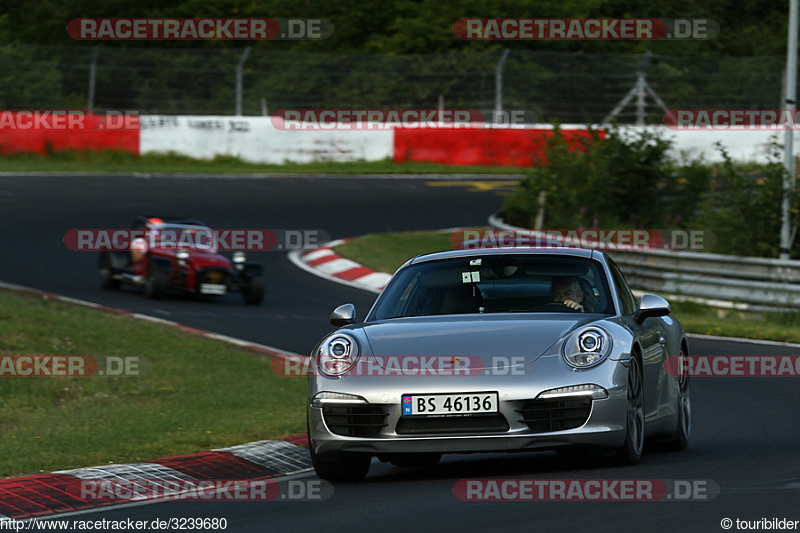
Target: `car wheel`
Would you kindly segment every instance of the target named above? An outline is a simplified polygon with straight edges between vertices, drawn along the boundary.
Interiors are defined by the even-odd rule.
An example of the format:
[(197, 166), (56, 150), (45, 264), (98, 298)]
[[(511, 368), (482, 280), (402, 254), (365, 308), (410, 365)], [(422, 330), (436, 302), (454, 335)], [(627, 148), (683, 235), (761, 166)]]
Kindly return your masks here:
[(667, 442), (668, 446), (672, 449), (677, 450), (683, 450), (687, 448), (689, 443), (691, 432), (691, 412), (690, 389), (688, 369), (684, 363), (685, 354), (682, 349), (679, 355), (679, 367), (680, 371), (677, 410), (677, 419), (676, 428), (671, 437)]
[(102, 254), (99, 261), (98, 270), (102, 288), (108, 290), (114, 290), (119, 288), (121, 284), (121, 280), (113, 278), (113, 275), (110, 256), (107, 254)]
[(351, 452), (331, 452), (323, 454), (317, 454), (313, 451), (313, 447), (310, 447), (310, 453), (313, 465), (316, 473), (320, 478), (333, 482), (347, 482), (360, 481), (366, 476), (370, 467), (371, 459), (371, 455)]
[(434, 466), (439, 463), (441, 457), (441, 453), (431, 453), (412, 453), (396, 454), (390, 457), (390, 461), (394, 466), (403, 467), (419, 467)]
[(161, 299), (166, 291), (168, 284), (168, 279), (167, 274), (157, 268), (152, 263), (149, 267), (145, 283), (145, 294), (148, 299)]
[(242, 288), (242, 293), (244, 302), (249, 305), (257, 305), (261, 303), (263, 299), (265, 291), (262, 278), (260, 277), (252, 277)]
[(341, 452), (331, 452), (324, 454), (315, 454), (313, 442), (311, 440), (311, 434), (308, 416), (307, 417), (307, 434), (309, 446), (309, 453), (316, 473), (319, 478), (333, 482), (360, 481), (367, 475), (370, 465), (372, 457), (368, 454)]
[(315, 471), (318, 477), (333, 482), (352, 482), (362, 480), (367, 474), (370, 467), (371, 459), (371, 455), (351, 452), (331, 452), (323, 454), (318, 454), (314, 452), (313, 444), (309, 441), (309, 448), (310, 454)]
[(626, 419), (626, 435), (624, 445), (616, 451), (616, 458), (620, 464), (634, 464), (638, 462), (642, 455), (644, 440), (645, 428), (643, 382), (643, 376), (640, 361), (635, 357), (631, 357), (628, 377)]

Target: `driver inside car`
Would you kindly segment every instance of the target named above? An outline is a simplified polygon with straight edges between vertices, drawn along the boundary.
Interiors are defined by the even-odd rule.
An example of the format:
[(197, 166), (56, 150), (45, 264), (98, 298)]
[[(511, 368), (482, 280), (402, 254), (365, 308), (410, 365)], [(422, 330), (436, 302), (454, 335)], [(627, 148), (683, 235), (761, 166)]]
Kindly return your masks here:
[(583, 303), (585, 295), (578, 278), (570, 276), (557, 276), (553, 278), (551, 292), (553, 302), (561, 303), (570, 308), (581, 312), (585, 311)]
[[(139, 267), (147, 253), (148, 249), (148, 241), (147, 237), (140, 237), (133, 240), (131, 244), (131, 259), (132, 265)], [(150, 236), (150, 240), (154, 242), (157, 238), (159, 229), (163, 224), (163, 220), (159, 218), (153, 217), (146, 222), (145, 226), (146, 234)]]

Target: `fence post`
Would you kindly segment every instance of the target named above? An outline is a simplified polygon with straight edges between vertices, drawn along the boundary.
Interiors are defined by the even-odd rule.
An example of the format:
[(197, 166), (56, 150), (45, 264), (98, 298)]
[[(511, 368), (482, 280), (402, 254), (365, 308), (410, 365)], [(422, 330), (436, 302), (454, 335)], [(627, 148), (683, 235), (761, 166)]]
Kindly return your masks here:
[(634, 86), (609, 114), (603, 119), (602, 123), (609, 124), (636, 96), (636, 126), (644, 126), (646, 117), (646, 103), (645, 99), (646, 93), (650, 95), (656, 103), (665, 113), (669, 112), (669, 108), (666, 105), (648, 83), (646, 77), (646, 70), (650, 65), (650, 61), (653, 54), (649, 50), (644, 53), (637, 69), (636, 76), (636, 82)]
[(646, 111), (646, 104), (645, 100), (646, 88), (646, 83), (645, 73), (641, 70), (637, 72), (636, 93), (637, 97), (636, 106), (636, 126), (640, 127), (645, 125)]
[(242, 77), (243, 67), (250, 51), (250, 47), (246, 47), (241, 57), (236, 69), (236, 116), (242, 116)]
[(637, 80), (635, 88), (637, 97), (636, 108), (636, 126), (645, 126), (646, 110), (646, 106), (645, 99), (646, 89), (648, 85), (646, 79), (646, 70), (650, 65), (650, 59), (653, 53), (649, 50), (646, 50), (637, 70)]
[(510, 52), (510, 49), (505, 49), (502, 54), (496, 66), (495, 73), (495, 115), (493, 122), (499, 121), (500, 117), (500, 113), (503, 109), (503, 95), (502, 97), (503, 80), (502, 73), (504, 64)]
[(96, 78), (96, 65), (99, 48), (95, 46), (92, 52), (91, 61), (89, 71), (89, 80), (88, 103), (87, 107), (89, 111), (93, 111), (94, 105), (95, 96)]
[[(795, 177), (793, 151), (793, 132), (791, 128), (787, 128), (785, 132), (784, 145), (784, 164), (786, 171), (782, 182), (783, 190), (783, 196), (781, 206), (781, 224), (779, 258), (789, 260), (792, 246), (792, 236), (791, 196), (795, 186)], [(796, 109), (796, 97), (798, 38), (798, 0), (790, 0), (789, 24), (787, 50), (787, 59), (783, 108), (793, 117)]]

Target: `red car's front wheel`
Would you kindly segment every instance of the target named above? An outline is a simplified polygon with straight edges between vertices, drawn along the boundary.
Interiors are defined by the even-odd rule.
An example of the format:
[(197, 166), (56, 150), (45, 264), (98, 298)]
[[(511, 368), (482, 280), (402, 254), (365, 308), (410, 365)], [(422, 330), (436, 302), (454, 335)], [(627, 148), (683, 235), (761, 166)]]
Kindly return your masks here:
[(169, 282), (167, 274), (161, 271), (153, 265), (151, 264), (148, 269), (147, 276), (145, 282), (145, 294), (148, 299), (159, 299), (163, 297), (166, 291)]
[(265, 291), (263, 281), (261, 277), (253, 277), (248, 280), (241, 288), (244, 302), (249, 305), (259, 305), (263, 299)]

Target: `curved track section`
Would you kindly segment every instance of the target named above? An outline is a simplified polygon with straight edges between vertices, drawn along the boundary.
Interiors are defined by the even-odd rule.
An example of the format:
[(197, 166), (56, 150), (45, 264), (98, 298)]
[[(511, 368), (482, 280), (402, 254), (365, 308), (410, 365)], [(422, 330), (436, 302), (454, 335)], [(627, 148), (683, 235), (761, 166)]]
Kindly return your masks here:
[[(94, 511), (80, 518), (148, 520), (171, 517), (225, 517), (230, 531), (366, 530), (561, 531), (608, 531), (650, 529), (661, 531), (719, 531), (721, 520), (800, 519), (800, 453), (800, 389), (797, 378), (696, 378), (692, 383), (693, 437), (689, 450), (677, 454), (650, 449), (637, 467), (620, 467), (559, 457), (552, 453), (451, 455), (434, 468), (397, 468), (375, 462), (365, 483), (336, 485), (333, 496), (322, 501), (290, 502), (173, 502)], [(126, 228), (136, 213), (158, 213), (197, 217), (216, 227), (321, 229), (335, 239), (379, 231), (398, 231), (484, 224), (487, 213), (497, 211), (501, 198), (489, 188), (430, 187), (424, 179), (335, 178), (301, 177), (258, 179), (205, 178), (200, 180), (109, 176), (75, 177), (0, 177), (0, 245), (3, 251), (0, 279), (229, 335), (306, 354), (320, 336), (330, 330), (326, 316), (336, 304), (350, 300), (364, 313), (373, 300), (374, 294), (321, 280), (293, 266), (282, 252), (258, 253), (268, 272), (267, 297), (262, 306), (248, 307), (233, 295), (216, 303), (175, 297), (154, 303), (133, 291), (107, 292), (100, 289), (95, 276), (96, 254), (69, 251), (61, 240), (68, 229), (80, 228)], [(709, 480), (720, 487), (719, 495), (707, 501), (608, 502), (464, 502), (454, 497), (453, 488), (458, 480), (496, 477), (531, 479), (594, 479)], [(796, 354), (798, 348), (693, 338), (690, 348), (694, 354)]]
[(298, 353), (308, 353), (318, 339), (331, 329), (326, 318), (336, 304), (349, 300), (365, 313), (375, 296), (369, 292), (337, 286), (299, 270), (288, 261), (285, 251), (249, 253), (250, 257), (265, 262), (267, 298), (259, 307), (245, 306), (237, 295), (229, 295), (214, 303), (176, 296), (153, 302), (130, 288), (115, 293), (101, 290), (96, 273), (97, 252), (71, 252), (62, 241), (69, 229), (128, 228), (136, 214), (159, 214), (195, 217), (215, 227), (266, 229), (320, 229), (332, 238), (350, 237), (370, 232), (432, 229), (463, 224), (484, 225), (486, 213), (496, 211), (501, 201), (496, 192), (465, 186), (430, 187), (426, 178), (345, 178), (304, 176), (283, 178), (153, 178), (113, 176), (67, 177), (0, 177), (0, 248), (4, 254), (0, 266), (0, 280), (174, 321)]

